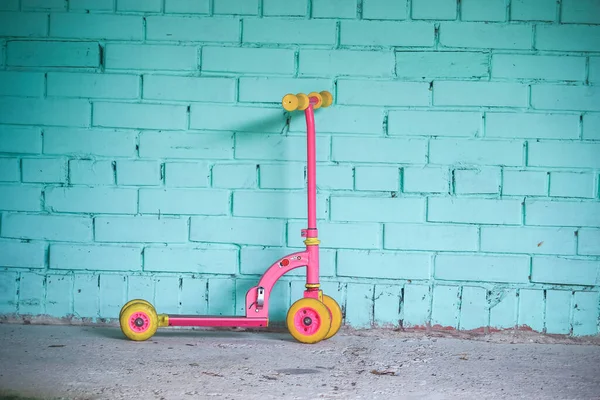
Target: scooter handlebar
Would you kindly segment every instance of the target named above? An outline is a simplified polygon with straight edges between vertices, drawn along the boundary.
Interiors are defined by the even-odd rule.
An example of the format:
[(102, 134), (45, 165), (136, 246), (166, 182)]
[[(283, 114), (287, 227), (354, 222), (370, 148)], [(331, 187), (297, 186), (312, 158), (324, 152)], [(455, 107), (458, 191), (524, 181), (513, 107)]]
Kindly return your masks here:
[(333, 98), (330, 92), (326, 91), (318, 92), (312, 92), (307, 95), (303, 93), (293, 94), (286, 94), (282, 100), (282, 106), (286, 111), (305, 110), (311, 103), (314, 109), (317, 109), (321, 107), (327, 107), (331, 105), (333, 101)]

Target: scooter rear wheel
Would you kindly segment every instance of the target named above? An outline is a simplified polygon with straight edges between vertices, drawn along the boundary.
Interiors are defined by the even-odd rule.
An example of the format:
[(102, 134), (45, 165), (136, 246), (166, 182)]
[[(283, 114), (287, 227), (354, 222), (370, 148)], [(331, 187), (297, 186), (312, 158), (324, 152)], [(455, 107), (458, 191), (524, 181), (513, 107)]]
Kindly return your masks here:
[(330, 312), (325, 304), (318, 300), (313, 298), (302, 298), (294, 303), (288, 311), (286, 321), (287, 326), (290, 333), (296, 340), (302, 343), (313, 344), (325, 339), (331, 327), (331, 316)]

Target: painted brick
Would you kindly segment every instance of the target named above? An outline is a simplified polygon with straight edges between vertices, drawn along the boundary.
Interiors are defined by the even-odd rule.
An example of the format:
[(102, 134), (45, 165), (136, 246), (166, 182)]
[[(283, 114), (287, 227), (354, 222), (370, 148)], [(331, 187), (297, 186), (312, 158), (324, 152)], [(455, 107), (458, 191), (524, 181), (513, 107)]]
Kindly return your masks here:
[(440, 45), (447, 47), (464, 48), (519, 49), (526, 50), (532, 48), (532, 30), (531, 26), (518, 24), (489, 24), (482, 22), (442, 22), (440, 25)]
[(355, 190), (380, 191), (398, 191), (399, 187), (400, 170), (396, 167), (390, 166), (358, 166), (355, 170)]
[(393, 53), (389, 52), (362, 50), (324, 50), (302, 49), (299, 53), (299, 62), (298, 71), (300, 76), (353, 76), (392, 77), (395, 62)]
[(222, 190), (196, 189), (179, 189), (175, 188), (165, 189), (159, 189), (143, 188), (139, 190), (139, 212), (145, 214), (177, 214), (218, 215), (226, 215), (230, 209), (229, 200), (229, 192)]
[(280, 108), (246, 107), (223, 105), (195, 104), (191, 106), (190, 123), (190, 128), (195, 129), (232, 131), (241, 132), (253, 132), (270, 133), (281, 132), (286, 123), (286, 117), (284, 111)]
[(142, 3), (136, 0), (117, 0), (117, 11), (144, 12), (162, 12), (162, 0), (149, 0)]
[(376, 138), (348, 137), (334, 137), (332, 140), (332, 160), (337, 161), (368, 162), (389, 163), (425, 163), (427, 154), (427, 141), (419, 139)]
[(42, 152), (42, 137), (41, 130), (37, 128), (25, 127), (26, 128), (7, 126), (0, 126), (0, 153), (15, 154), (21, 153), (34, 154), (38, 154)]
[(4, 267), (35, 268), (45, 268), (46, 252), (44, 243), (40, 242), (3, 241), (0, 241), (0, 265)]
[(2, 236), (12, 238), (35, 240), (70, 241), (85, 242), (93, 240), (92, 219), (86, 216), (60, 215), (37, 214), (5, 213), (2, 219)]
[(390, 198), (378, 197), (332, 196), (330, 200), (331, 214), (331, 220), (338, 221), (373, 222), (423, 222), (425, 214), (425, 198)]
[(183, 71), (194, 71), (198, 69), (199, 62), (198, 49), (194, 46), (182, 46), (150, 44), (142, 44), (108, 43), (105, 48), (105, 66), (107, 70), (115, 69), (132, 70), (147, 70), (158, 71), (162, 70)]
[(72, 301), (73, 275), (61, 275), (51, 274), (47, 276), (46, 289), (45, 309), (46, 314), (57, 317), (64, 317), (72, 313)]
[(192, 217), (190, 225), (190, 240), (200, 242), (235, 244), (242, 245), (280, 246), (284, 243), (285, 225), (283, 221), (276, 220), (230, 217)]
[(451, 327), (455, 329), (458, 329), (459, 313), (459, 306), (460, 288), (456, 286), (437, 285), (433, 287), (432, 297), (433, 297), (430, 322), (433, 327)]
[(14, 71), (0, 71), (0, 96), (15, 96), (40, 97), (44, 94), (44, 76), (42, 73), (38, 73)]
[[(382, 229), (380, 224), (372, 223), (353, 223), (326, 222), (318, 224), (320, 244), (321, 248), (363, 249), (380, 249), (382, 246)], [(302, 237), (297, 233), (306, 227), (306, 221), (288, 222), (287, 245), (291, 247), (305, 247)], [(350, 257), (345, 258), (343, 262), (339, 262), (339, 258), (342, 252), (338, 252), (338, 275), (340, 274), (340, 266), (348, 262)], [(343, 268), (355, 269), (358, 262), (353, 266), (355, 267), (348, 266)], [(345, 273), (352, 275), (349, 271)]]
[(177, 243), (183, 243), (187, 242), (188, 236), (188, 218), (167, 218), (163, 217), (159, 218), (150, 216), (138, 216), (136, 217), (96, 217), (94, 220), (94, 240), (97, 242), (122, 242), (126, 243), (131, 242), (135, 243), (146, 242)]
[(411, 18), (416, 19), (452, 20), (457, 18), (457, 4), (456, 0), (436, 0), (432, 2), (424, 0), (413, 0), (412, 5), (412, 11)]
[(600, 203), (592, 202), (570, 201), (551, 201), (526, 199), (525, 204), (525, 224), (530, 225), (553, 226), (565, 226), (600, 227)]
[(144, 98), (151, 99), (185, 101), (233, 102), (235, 99), (235, 80), (231, 78), (207, 77), (191, 77), (158, 75), (144, 75), (143, 82), (143, 88)]
[(3, 0), (0, 4), (0, 10), (3, 11), (18, 11), (19, 9), (19, 1), (21, 0)]
[(501, 185), (501, 172), (500, 168), (494, 167), (484, 167), (479, 169), (458, 169), (454, 171), (454, 190), (456, 194), (495, 194), (500, 193)]
[(407, 167), (403, 168), (403, 192), (412, 193), (449, 193), (450, 189), (450, 173), (448, 168), (442, 167), (436, 167), (424, 166), (422, 167)]
[(236, 43), (239, 41), (240, 29), (240, 24), (239, 19), (215, 17), (210, 18), (206, 18), (167, 16), (148, 16), (146, 19), (146, 40), (163, 40), (187, 42), (229, 42)]
[(580, 142), (565, 142), (547, 141), (541, 142), (537, 141), (528, 143), (528, 165), (533, 166), (591, 168), (600, 168), (600, 157), (597, 156), (600, 154), (600, 143)]
[(600, 269), (600, 261), (596, 260), (578, 259), (574, 258), (543, 256), (534, 256), (532, 264), (532, 273), (531, 278), (532, 282), (562, 284), (594, 286), (598, 284), (597, 276)]
[[(337, 107), (326, 110), (326, 112), (315, 114), (315, 124), (320, 132), (347, 133), (374, 134), (381, 135), (383, 128), (383, 118), (384, 120), (383, 110), (379, 108), (351, 107)], [(304, 117), (300, 118), (299, 117), (291, 119), (290, 128), (290, 132), (300, 132), (306, 135), (306, 123)]]
[(215, 14), (223, 14), (246, 15), (257, 15), (259, 7), (259, 0), (213, 0), (214, 2), (213, 10)]
[(555, 21), (557, 10), (557, 4), (555, 0), (512, 0), (510, 6), (510, 14), (511, 20), (522, 21)]
[(478, 250), (479, 233), (476, 227), (472, 226), (425, 224), (386, 224), (384, 232), (384, 249), (411, 250), (440, 251), (474, 251)]
[(28, 186), (20, 186), (8, 184), (0, 184), (0, 210), (7, 211), (40, 211), (41, 207), (42, 189), (39, 187), (27, 185)]
[(62, 41), (7, 41), (6, 64), (10, 66), (21, 67), (57, 67), (80, 68), (95, 68), (100, 66), (100, 46), (95, 42), (86, 42), (82, 41), (74, 42)]
[(553, 334), (568, 334), (570, 331), (570, 317), (572, 297), (571, 291), (561, 290), (548, 290), (546, 296), (546, 304), (545, 327), (546, 333)]
[(481, 227), (481, 251), (489, 252), (508, 253), (543, 254), (575, 254), (576, 242), (575, 229), (571, 228), (563, 228), (505, 227), (498, 226), (496, 227)]
[(494, 0), (483, 3), (477, 0), (461, 0), (461, 21), (484, 21), (488, 22), (497, 21), (506, 21), (507, 7), (504, 0)]
[(590, 229), (584, 228), (578, 230), (578, 246), (577, 253), (583, 255), (600, 255), (600, 229)]
[(579, 139), (579, 116), (572, 114), (530, 113), (511, 113), (491, 112), (486, 114), (486, 137), (521, 138), (575, 139)]
[[(295, 253), (298, 249), (282, 247), (275, 247), (271, 248), (265, 247), (259, 247), (245, 246), (241, 248), (240, 254), (241, 274), (262, 275), (265, 271), (269, 267), (285, 256)], [(336, 255), (336, 251), (332, 249), (320, 249), (319, 260), (319, 272), (320, 276), (335, 276)], [(305, 276), (306, 270), (301, 267), (288, 272), (286, 275)], [(299, 232), (296, 234), (299, 236)]]
[(468, 106), (511, 107), (527, 107), (527, 95), (528, 89), (526, 85), (520, 83), (504, 82), (477, 82), (439, 81), (434, 83), (434, 88), (433, 101), (434, 105)]
[(120, 160), (116, 162), (116, 180), (118, 185), (137, 185), (141, 186), (148, 185), (159, 185), (161, 182), (161, 165), (156, 161), (126, 160)]
[(16, 272), (0, 271), (0, 311), (3, 315), (15, 313), (17, 312), (17, 288), (19, 275)]
[(233, 135), (221, 133), (216, 134), (208, 133), (198, 134), (167, 132), (142, 132), (140, 135), (139, 156), (146, 158), (164, 158), (177, 159), (188, 158), (192, 159), (196, 158), (207, 159), (230, 159), (233, 155)]
[(282, 2), (278, 0), (263, 0), (263, 16), (304, 16), (307, 14), (308, 6), (308, 0), (302, 0), (291, 2)]
[(536, 331), (541, 331), (544, 327), (544, 291), (535, 289), (520, 289), (519, 294), (518, 327), (528, 327)]
[(94, 213), (121, 214), (135, 214), (137, 211), (137, 190), (126, 188), (94, 187), (50, 187), (45, 190), (45, 204), (47, 209), (52, 212)]
[[(306, 150), (299, 151), (298, 149), (306, 148), (306, 140), (305, 136), (284, 136), (277, 134), (273, 135), (257, 134), (259, 135), (244, 134), (236, 136), (235, 155), (236, 159), (268, 160), (271, 161), (300, 161), (305, 162), (306, 158)], [(329, 159), (330, 149), (330, 138), (322, 136), (317, 136), (316, 141), (316, 161), (325, 161)]]
[(19, 159), (14, 158), (0, 157), (0, 182), (19, 182), (21, 178), (20, 166)]
[(13, 12), (9, 11), (7, 12), (0, 12), (0, 37), (43, 37), (47, 36), (48, 24), (48, 19), (46, 14), (42, 13), (31, 13)]
[(166, 0), (164, 8), (165, 13), (198, 14), (209, 14), (210, 10), (210, 0)]
[(354, 19), (357, 15), (357, 3), (353, 0), (312, 0), (312, 18), (349, 18)]
[[(276, 44), (295, 44), (300, 45), (304, 44), (315, 45), (335, 45), (337, 39), (336, 24), (335, 20), (321, 20), (270, 18), (245, 18), (243, 22), (244, 26), (242, 40), (245, 43)], [(285, 35), (280, 34), (285, 31)]]
[(577, 23), (596, 24), (600, 24), (600, 3), (595, 0), (563, 0), (561, 3), (561, 23)]
[(550, 172), (550, 196), (563, 197), (571, 197), (594, 198), (596, 197), (595, 183), (596, 176), (591, 173), (559, 172)]
[(369, 46), (395, 46), (418, 47), (430, 47), (434, 45), (434, 23), (422, 22), (362, 21), (342, 21), (340, 31), (340, 45), (346, 45)]
[(462, 330), (471, 330), (480, 329), (488, 326), (488, 315), (486, 293), (486, 289), (481, 287), (464, 286), (462, 289), (460, 310), (459, 329)]
[(398, 51), (396, 53), (396, 76), (400, 78), (418, 78), (422, 79), (441, 78), (464, 78), (485, 77), (489, 76), (488, 65), (489, 54), (482, 52), (455, 52), (451, 51), (427, 52)]
[(437, 139), (430, 142), (429, 157), (429, 162), (437, 164), (458, 164), (462, 165), (467, 164), (518, 166), (523, 165), (523, 142), (515, 140), (508, 141), (486, 140), (465, 140), (443, 139)]
[(100, 275), (99, 284), (99, 311), (100, 315), (110, 318), (118, 318), (121, 309), (125, 302), (126, 285), (125, 276), (104, 274)]
[(179, 298), (182, 287), (182, 278), (171, 276), (160, 276), (156, 278), (156, 288), (154, 304), (158, 309), (163, 310), (162, 312), (173, 314), (178, 312), (180, 303)]
[(204, 162), (167, 162), (165, 165), (165, 181), (167, 186), (172, 187), (208, 187), (210, 178), (210, 168), (208, 163)]
[(362, 19), (385, 19), (402, 20), (407, 19), (407, 0), (399, 0), (391, 3), (386, 0), (363, 0)]
[(196, 247), (168, 246), (170, 247), (147, 247), (144, 251), (144, 271), (169, 272), (181, 272), (225, 274), (235, 274), (238, 269), (238, 253), (236, 249), (230, 248)]
[(69, 0), (69, 11), (114, 11), (114, 0)]
[(94, 130), (82, 129), (48, 128), (44, 130), (44, 154), (62, 154), (74, 156), (88, 156), (131, 157), (136, 154), (136, 135), (134, 132), (114, 130), (92, 129)]
[(583, 119), (583, 134), (582, 136), (584, 140), (600, 140), (600, 114), (584, 114)]
[(432, 197), (428, 199), (428, 210), (427, 221), (432, 222), (478, 223), (483, 224), (496, 224), (517, 225), (521, 223), (521, 200), (505, 200), (489, 199), (467, 198)]
[[(293, 74), (295, 69), (294, 63), (294, 51), (290, 49), (274, 48), (252, 48), (230, 47), (203, 47), (202, 52), (202, 71), (209, 72), (234, 73), (267, 73), (277, 75), (289, 75)], [(241, 58), (245, 62), (240, 62)]]
[(179, 311), (185, 315), (207, 315), (207, 295), (206, 291), (208, 284), (208, 280), (196, 277), (193, 275), (190, 277), (185, 277), (181, 278), (181, 287), (179, 295)]
[(259, 169), (260, 175), (260, 188), (271, 189), (281, 188), (282, 189), (300, 189), (305, 187), (305, 168), (304, 164), (296, 163), (286, 163), (284, 164), (261, 164)]
[(142, 40), (144, 37), (144, 22), (142, 16), (99, 14), (65, 13), (56, 13), (50, 15), (50, 36), (57, 38), (92, 39), (119, 40)]
[(547, 188), (548, 174), (543, 172), (520, 170), (503, 170), (502, 193), (504, 195), (538, 195), (542, 196), (547, 194), (548, 190)]
[(317, 165), (318, 170), (317, 185), (318, 190), (352, 190), (354, 183), (354, 177), (353, 179), (354, 172), (351, 165)]
[[(0, 123), (13, 124), (40, 125), (57, 125), (64, 126), (85, 127), (89, 126), (91, 117), (91, 106), (88, 101), (82, 100), (63, 99), (59, 100), (55, 99), (33, 99), (5, 98), (0, 100)], [(64, 112), (65, 108), (69, 110), (69, 114)]]
[(99, 316), (99, 276), (85, 273), (86, 274), (74, 273), (73, 307), (75, 316), (81, 318), (93, 318)]
[(589, 57), (589, 78), (588, 78), (590, 82), (600, 82), (600, 57)]
[(518, 298), (516, 289), (510, 289), (504, 288), (499, 290), (493, 290), (491, 295), (490, 308), (490, 321), (489, 326), (494, 329), (503, 329), (514, 328), (517, 324), (517, 314), (516, 316)]
[(435, 256), (435, 278), (442, 280), (475, 281), (500, 282), (503, 283), (528, 283), (529, 279), (529, 265), (530, 261), (528, 256), (507, 255), (497, 256), (473, 254), (439, 254)]
[(598, 322), (598, 314), (599, 292), (588, 292), (576, 291), (574, 294), (574, 306), (572, 327), (574, 336), (596, 335), (598, 332), (597, 320)]
[(112, 185), (115, 183), (113, 167), (113, 163), (111, 161), (99, 160), (69, 160), (69, 183), (72, 184), (97, 185)]
[(225, 279), (214, 279), (208, 279), (208, 311), (210, 315), (234, 315), (235, 311), (235, 302), (236, 298), (235, 281), (229, 278)]
[(525, 55), (503, 54), (494, 54), (492, 57), (492, 77), (498, 78), (519, 79), (534, 79), (584, 81), (585, 77), (586, 62), (585, 57), (571, 56)]
[(346, 305), (345, 310), (345, 323), (356, 328), (362, 328), (371, 327), (373, 320), (373, 302), (374, 288), (372, 284), (358, 283), (349, 283), (347, 286)]
[(411, 82), (377, 81), (373, 80), (338, 80), (337, 85), (338, 97), (337, 104), (358, 105), (401, 106), (427, 106), (430, 104), (429, 83)]
[(551, 50), (577, 52), (600, 51), (600, 26), (578, 25), (572, 25), (559, 24), (555, 25), (536, 25), (536, 39), (535, 48), (539, 50)]
[(401, 286), (393, 285), (375, 285), (374, 308), (374, 324), (380, 326), (394, 327), (399, 325), (400, 316), (401, 292)]
[(239, 102), (267, 102), (280, 103), (284, 94), (289, 93), (303, 93), (307, 94), (318, 89), (318, 91), (325, 90), (333, 91), (333, 83), (331, 79), (308, 78), (292, 78), (270, 77), (239, 77)]
[(64, 183), (67, 179), (67, 164), (66, 159), (60, 158), (39, 158), (35, 159), (31, 158), (26, 158), (22, 160), (22, 178), (23, 182), (42, 183)]
[[(412, 280), (429, 279), (430, 273), (431, 255), (422, 253), (400, 253), (373, 251), (341, 250), (338, 253), (338, 261), (337, 276), (343, 276), (394, 279), (408, 279)], [(370, 265), (377, 266), (377, 268), (365, 268), (366, 265)]]
[(50, 72), (47, 78), (47, 90), (48, 96), (71, 97), (96, 98), (119, 99), (134, 99), (139, 98), (140, 94), (139, 86), (139, 77), (135, 75), (115, 74), (96, 74), (74, 73), (56, 73)]
[(600, 111), (600, 88), (593, 86), (571, 86), (551, 85), (533, 85), (531, 89), (531, 103), (534, 108), (539, 109), (558, 110), (589, 111)]
[(187, 110), (185, 106), (181, 105), (144, 104), (122, 103), (94, 102), (93, 123), (95, 126), (106, 127), (118, 127), (140, 129), (186, 129), (187, 125)]
[(257, 169), (255, 164), (215, 164), (212, 169), (212, 180), (213, 187), (220, 188), (242, 189), (243, 188), (257, 188)]
[[(262, 190), (260, 191), (235, 191), (233, 197), (233, 215), (243, 217), (291, 218), (306, 218), (307, 213), (306, 194), (302, 191), (280, 191)], [(317, 206), (317, 218), (324, 219), (327, 211), (325, 195), (317, 194), (316, 204)]]
[(127, 294), (126, 298), (129, 300), (130, 299), (144, 298), (151, 302), (154, 302), (155, 284), (155, 280), (153, 276), (145, 275), (129, 275), (127, 278)]
[(82, 270), (94, 271), (113, 270), (133, 271), (137, 270), (141, 270), (142, 260), (142, 248), (134, 246), (90, 245), (51, 244), (50, 249), (49, 265), (51, 269)]
[(412, 284), (407, 284), (404, 286), (403, 297), (402, 312), (403, 320), (402, 322), (404, 327), (424, 327), (429, 320), (431, 295), (429, 286)]
[(19, 314), (30, 315), (43, 314), (45, 309), (44, 286), (45, 276), (33, 272), (23, 272), (20, 274), (18, 308)]

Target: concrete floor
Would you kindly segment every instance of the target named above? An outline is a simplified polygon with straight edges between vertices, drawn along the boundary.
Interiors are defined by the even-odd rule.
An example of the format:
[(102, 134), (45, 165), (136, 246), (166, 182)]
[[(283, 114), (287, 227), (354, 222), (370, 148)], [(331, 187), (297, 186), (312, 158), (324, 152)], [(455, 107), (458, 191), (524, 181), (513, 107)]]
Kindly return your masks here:
[(0, 324), (0, 391), (35, 398), (100, 399), (353, 399), (432, 399), (455, 398), (600, 399), (600, 340), (558, 339), (526, 332), (473, 336), (442, 333), (410, 333), (387, 330), (349, 332), (344, 330), (330, 340), (314, 345), (298, 344), (286, 333), (219, 332), (215, 331), (161, 330), (148, 342), (126, 341), (117, 327), (52, 326)]

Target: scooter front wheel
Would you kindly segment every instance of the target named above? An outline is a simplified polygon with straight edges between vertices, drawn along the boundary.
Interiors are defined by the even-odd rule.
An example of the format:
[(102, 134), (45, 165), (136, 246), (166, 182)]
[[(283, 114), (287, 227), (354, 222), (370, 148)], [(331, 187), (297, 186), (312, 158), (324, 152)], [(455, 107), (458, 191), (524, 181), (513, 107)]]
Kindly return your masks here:
[(158, 328), (159, 322), (158, 316), (154, 308), (147, 304), (137, 302), (130, 305), (122, 311), (120, 318), (120, 326), (123, 333), (129, 339), (136, 341), (144, 341), (152, 337)]
[(302, 343), (313, 344), (325, 339), (331, 327), (331, 314), (327, 307), (323, 303), (316, 299), (312, 298), (302, 298), (294, 303), (288, 311), (286, 321), (287, 326), (290, 333), (296, 340)]
[(338, 332), (341, 327), (343, 318), (342, 311), (338, 303), (331, 297), (327, 295), (323, 295), (323, 302), (329, 310), (331, 314), (331, 325), (330, 329), (325, 338), (328, 339), (334, 336)]

